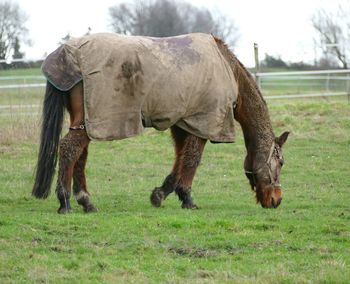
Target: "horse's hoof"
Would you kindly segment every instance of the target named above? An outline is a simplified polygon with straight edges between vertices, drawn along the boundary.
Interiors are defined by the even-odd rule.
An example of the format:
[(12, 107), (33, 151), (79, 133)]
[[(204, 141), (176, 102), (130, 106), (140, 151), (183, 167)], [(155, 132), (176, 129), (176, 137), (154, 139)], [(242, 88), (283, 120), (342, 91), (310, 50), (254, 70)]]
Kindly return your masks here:
[(84, 212), (89, 213), (97, 212), (98, 210), (93, 204), (89, 204), (85, 207), (84, 208)]
[(71, 212), (71, 208), (61, 207), (57, 210), (58, 215), (59, 214), (66, 214)]
[(195, 210), (200, 208), (195, 204), (191, 203), (186, 203), (188, 204), (183, 203), (181, 207), (184, 209), (191, 209)]
[(151, 204), (155, 207), (160, 207), (162, 202), (164, 199), (164, 194), (162, 190), (161, 189), (156, 187), (153, 191), (150, 197)]

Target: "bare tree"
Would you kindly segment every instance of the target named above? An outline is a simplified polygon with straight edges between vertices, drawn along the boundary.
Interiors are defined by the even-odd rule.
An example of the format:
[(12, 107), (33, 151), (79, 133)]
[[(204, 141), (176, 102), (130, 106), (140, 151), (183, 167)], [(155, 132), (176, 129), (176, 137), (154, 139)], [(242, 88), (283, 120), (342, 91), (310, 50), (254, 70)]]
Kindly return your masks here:
[(318, 10), (313, 16), (312, 21), (313, 26), (319, 35), (319, 39), (318, 43), (324, 55), (323, 59), (326, 59), (332, 61), (332, 57), (336, 59), (340, 63), (344, 69), (348, 69), (349, 59), (348, 47), (350, 43), (350, 32), (349, 34), (350, 26), (350, 9), (340, 5), (336, 14), (326, 11), (322, 9)]
[(188, 3), (179, 1), (169, 0), (152, 0), (146, 1), (134, 0), (133, 2), (123, 3), (109, 8), (112, 29), (116, 32), (130, 35), (163, 36), (171, 36), (195, 32), (199, 32), (212, 33), (222, 38), (233, 48), (238, 40), (238, 30), (233, 20), (219, 12), (213, 13), (205, 8), (198, 8)]
[[(21, 42), (26, 41), (26, 38), (28, 31), (25, 26), (27, 19), (26, 15), (20, 8), (17, 4), (10, 1), (6, 1), (4, 2), (0, 2), (0, 59), (7, 59), (11, 54), (15, 52), (17, 57), (20, 55), (19, 47)], [(20, 54), (23, 56), (23, 53)]]

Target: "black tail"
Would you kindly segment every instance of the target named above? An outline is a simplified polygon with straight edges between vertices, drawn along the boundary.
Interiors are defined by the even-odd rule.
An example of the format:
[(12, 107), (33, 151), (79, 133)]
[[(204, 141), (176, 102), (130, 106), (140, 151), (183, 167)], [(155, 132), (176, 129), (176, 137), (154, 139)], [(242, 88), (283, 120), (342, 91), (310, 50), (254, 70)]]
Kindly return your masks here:
[(31, 194), (38, 198), (47, 198), (49, 194), (57, 162), (59, 140), (64, 118), (65, 103), (67, 99), (67, 92), (63, 92), (54, 87), (50, 82), (47, 81), (45, 97), (43, 105), (42, 122), (42, 127), (41, 131), (40, 144), (36, 173), (34, 186)]

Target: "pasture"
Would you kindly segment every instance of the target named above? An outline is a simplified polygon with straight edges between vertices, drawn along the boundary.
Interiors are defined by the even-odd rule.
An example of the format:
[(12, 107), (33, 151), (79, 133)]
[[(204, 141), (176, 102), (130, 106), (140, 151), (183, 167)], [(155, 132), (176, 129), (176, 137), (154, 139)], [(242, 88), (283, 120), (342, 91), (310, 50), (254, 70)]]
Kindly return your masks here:
[[(122, 141), (91, 143), (87, 170), (88, 188), (100, 212), (86, 215), (72, 199), (73, 213), (62, 216), (56, 213), (58, 202), (53, 191), (47, 200), (36, 200), (30, 196), (38, 147), (38, 121), (37, 109), (0, 109), (0, 283), (9, 283), (181, 283), (347, 283), (350, 278), (350, 191), (349, 164), (350, 142), (350, 106), (345, 96), (331, 99), (321, 98), (290, 100), (267, 100), (276, 136), (287, 130), (292, 132), (284, 148), (285, 165), (282, 171), (283, 199), (280, 208), (268, 210), (257, 206), (243, 171), (245, 151), (242, 134), (237, 123), (237, 138), (234, 144), (207, 144), (193, 187), (193, 199), (200, 206), (200, 210), (182, 210), (175, 194), (170, 195), (161, 208), (153, 208), (149, 201), (149, 195), (155, 186), (159, 186), (172, 167), (173, 149), (169, 133), (147, 129), (143, 135)], [(0, 104), (41, 104), (43, 89), (26, 89), (0, 90)]]

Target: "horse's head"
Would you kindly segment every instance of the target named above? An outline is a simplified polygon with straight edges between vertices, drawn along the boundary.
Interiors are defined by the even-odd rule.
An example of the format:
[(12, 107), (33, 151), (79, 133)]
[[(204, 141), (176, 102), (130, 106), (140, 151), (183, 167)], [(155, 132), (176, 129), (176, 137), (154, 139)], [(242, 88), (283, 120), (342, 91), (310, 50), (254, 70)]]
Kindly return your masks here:
[(282, 200), (282, 190), (280, 182), (280, 177), (281, 169), (284, 163), (282, 148), (283, 145), (288, 138), (289, 132), (284, 132), (280, 137), (276, 137), (271, 146), (267, 157), (266, 153), (259, 153), (254, 157), (246, 157), (244, 166), (246, 175), (249, 180), (251, 187), (255, 192), (257, 201), (265, 208), (277, 208), (280, 204)]

